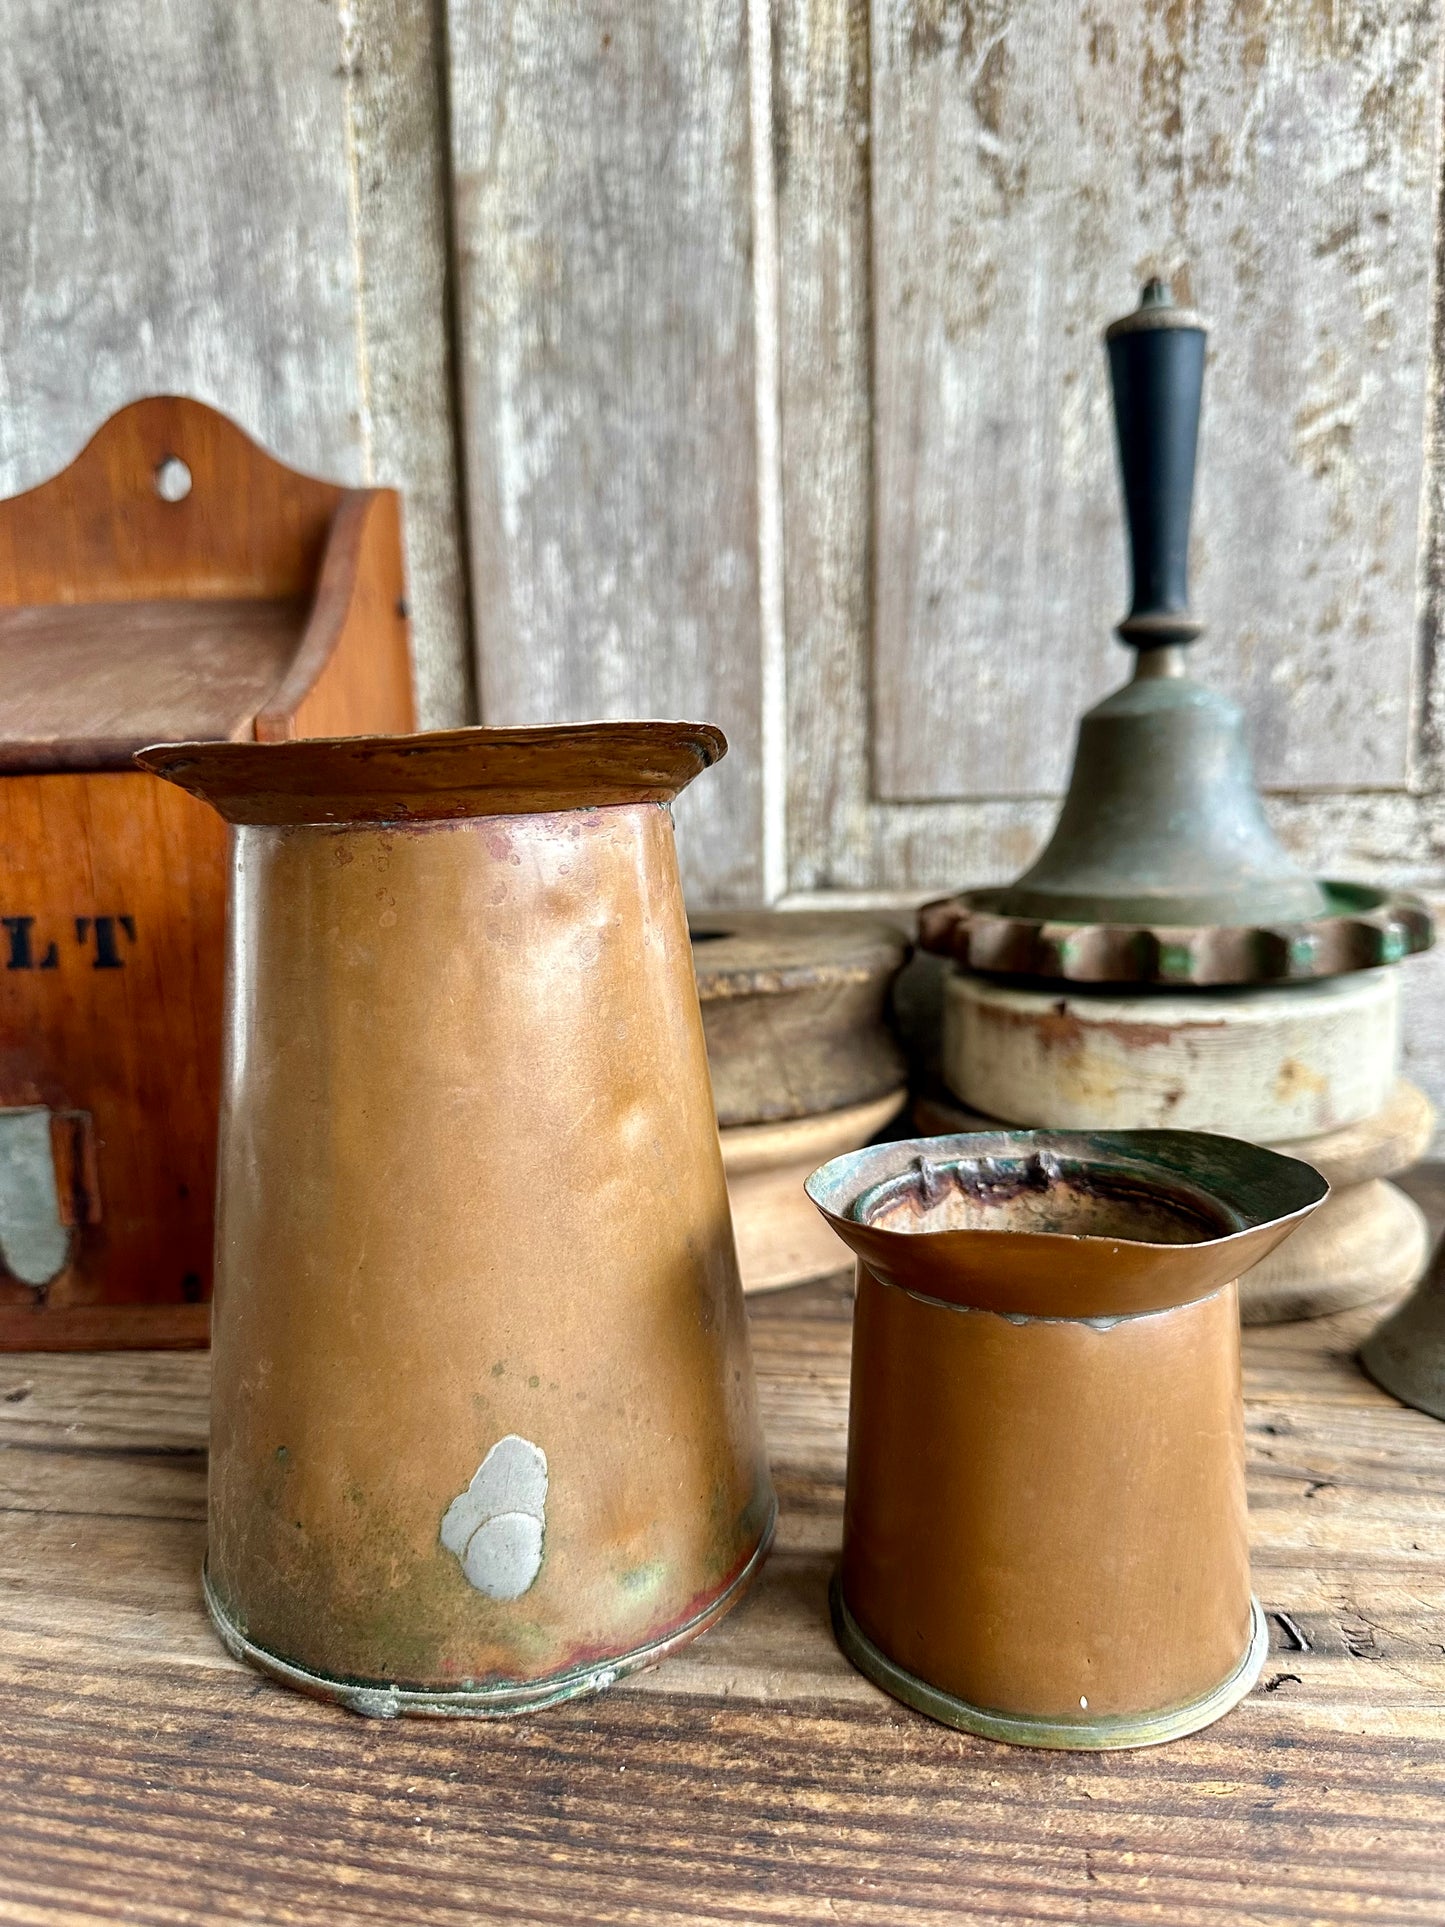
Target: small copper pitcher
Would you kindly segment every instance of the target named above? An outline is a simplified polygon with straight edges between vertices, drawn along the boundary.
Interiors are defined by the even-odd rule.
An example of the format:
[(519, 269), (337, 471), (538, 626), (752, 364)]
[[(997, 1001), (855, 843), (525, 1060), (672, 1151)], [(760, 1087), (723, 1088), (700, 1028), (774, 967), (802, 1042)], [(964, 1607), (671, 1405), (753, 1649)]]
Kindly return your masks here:
[(596, 1689), (672, 1650), (723, 1614), (758, 1570), (776, 1507), (764, 1455), (669, 804), (726, 746), (709, 726), (661, 723), (466, 730), (421, 737), (153, 748), (139, 761), (204, 800), (234, 825), (218, 1216), (207, 1599), (230, 1649), (288, 1683), (367, 1713), (515, 1713)]
[(809, 1179), (808, 1194), (858, 1258), (843, 1555), (833, 1592), (834, 1631), (851, 1661), (892, 1694), (940, 1721), (997, 1739), (1050, 1747), (1101, 1749), (1138, 1746), (1182, 1736), (1216, 1719), (1250, 1689), (1267, 1648), (1263, 1618), (1250, 1593), (1236, 1280), (1325, 1199), (1328, 1185), (1307, 1165), (1229, 1138), (1163, 1131), (1087, 1134), (1016, 1131), (889, 1143), (837, 1158)]

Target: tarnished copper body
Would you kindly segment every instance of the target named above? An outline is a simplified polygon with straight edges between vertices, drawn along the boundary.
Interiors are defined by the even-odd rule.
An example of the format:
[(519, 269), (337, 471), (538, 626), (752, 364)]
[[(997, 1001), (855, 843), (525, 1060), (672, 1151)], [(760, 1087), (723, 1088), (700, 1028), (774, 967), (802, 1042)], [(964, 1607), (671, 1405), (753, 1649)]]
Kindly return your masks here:
[(146, 751), (143, 763), (209, 802), (235, 824), (218, 1226), (207, 1597), (232, 1648), (293, 1683), (370, 1712), (514, 1712), (596, 1688), (678, 1645), (723, 1612), (761, 1562), (773, 1515), (668, 802), (726, 746), (704, 725), (617, 724), (272, 746), (186, 746)]
[(809, 1180), (809, 1194), (858, 1259), (844, 1545), (834, 1599), (835, 1627), (850, 1658), (891, 1692), (938, 1718), (1000, 1739), (1081, 1749), (1132, 1746), (1174, 1737), (1215, 1719), (1249, 1689), (1264, 1651), (1262, 1621), (1250, 1598), (1236, 1280), (1327, 1195), (1327, 1185), (1309, 1166), (1229, 1139), (1169, 1131), (1098, 1134), (1007, 1132), (887, 1143), (832, 1161)]

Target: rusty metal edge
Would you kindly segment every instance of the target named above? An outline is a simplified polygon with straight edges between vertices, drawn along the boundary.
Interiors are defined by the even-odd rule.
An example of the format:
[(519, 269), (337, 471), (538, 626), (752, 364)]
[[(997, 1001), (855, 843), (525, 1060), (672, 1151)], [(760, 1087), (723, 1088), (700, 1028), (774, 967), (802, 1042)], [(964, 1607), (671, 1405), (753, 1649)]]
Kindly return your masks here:
[(834, 1634), (841, 1651), (854, 1667), (894, 1698), (938, 1722), (994, 1741), (1057, 1750), (1106, 1751), (1142, 1748), (1184, 1737), (1218, 1720), (1244, 1698), (1256, 1682), (1268, 1650), (1268, 1627), (1258, 1600), (1251, 1594), (1251, 1632), (1243, 1655), (1236, 1669), (1212, 1691), (1183, 1705), (1145, 1714), (1074, 1720), (1030, 1718), (977, 1707), (942, 1690), (897, 1665), (857, 1626), (843, 1597), (840, 1573), (833, 1574), (829, 1594)]
[(1008, 915), (989, 908), (998, 890), (966, 891), (922, 905), (919, 914), (919, 945), (982, 973), (1078, 983), (1197, 986), (1296, 983), (1394, 964), (1433, 946), (1433, 924), (1423, 899), (1409, 891), (1381, 892), (1325, 878), (1325, 890), (1356, 905), (1322, 918), (1264, 926), (1082, 924)]
[(206, 1608), (219, 1635), (230, 1654), (283, 1684), (315, 1698), (334, 1702), (361, 1716), (389, 1719), (402, 1715), (501, 1719), (527, 1714), (605, 1690), (621, 1678), (660, 1662), (721, 1619), (746, 1593), (757, 1578), (773, 1542), (778, 1506), (774, 1497), (762, 1535), (744, 1567), (699, 1613), (661, 1641), (533, 1681), (447, 1689), (430, 1689), (346, 1679), (311, 1672), (248, 1640), (229, 1618), (212, 1589), (204, 1564), (201, 1577)]

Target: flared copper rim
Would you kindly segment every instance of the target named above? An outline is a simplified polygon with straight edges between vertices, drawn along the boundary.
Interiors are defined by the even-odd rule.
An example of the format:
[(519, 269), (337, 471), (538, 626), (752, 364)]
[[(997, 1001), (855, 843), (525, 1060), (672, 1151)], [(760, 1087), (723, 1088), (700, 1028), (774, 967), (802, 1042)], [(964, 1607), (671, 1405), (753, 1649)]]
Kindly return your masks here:
[(191, 792), (232, 823), (275, 826), (451, 820), (649, 803), (668, 804), (700, 773), (727, 753), (726, 737), (714, 725), (690, 722), (622, 721), (507, 728), (478, 727), (413, 735), (324, 738), (273, 744), (220, 742), (153, 745), (136, 753), (135, 764)]
[[(879, 1281), (958, 1308), (1051, 1318), (1118, 1317), (1165, 1310), (1203, 1298), (1250, 1269), (1329, 1196), (1329, 1185), (1309, 1164), (1238, 1140), (1206, 1133), (1155, 1131), (1095, 1133), (1016, 1130), (894, 1141), (840, 1156), (813, 1173), (804, 1188), (835, 1232)], [(936, 1171), (991, 1159), (1001, 1165), (1041, 1153), (1070, 1164), (1106, 1167), (1165, 1197), (1184, 1190), (1211, 1206), (1218, 1233), (1189, 1243), (1159, 1244), (1098, 1235), (982, 1229), (906, 1232), (858, 1221), (857, 1201), (926, 1164)]]

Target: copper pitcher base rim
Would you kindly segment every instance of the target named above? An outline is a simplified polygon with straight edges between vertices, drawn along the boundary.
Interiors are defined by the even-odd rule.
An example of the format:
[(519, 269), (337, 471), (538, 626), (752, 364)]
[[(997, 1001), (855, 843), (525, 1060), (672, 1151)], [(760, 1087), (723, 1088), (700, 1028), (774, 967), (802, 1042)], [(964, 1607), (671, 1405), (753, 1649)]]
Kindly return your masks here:
[(753, 1585), (772, 1546), (778, 1505), (775, 1498), (762, 1534), (743, 1568), (697, 1614), (663, 1639), (609, 1658), (566, 1669), (535, 1681), (452, 1688), (422, 1688), (344, 1678), (311, 1671), (273, 1653), (243, 1635), (220, 1604), (203, 1565), (202, 1582), (206, 1608), (220, 1637), (230, 1654), (286, 1686), (367, 1717), (392, 1718), (402, 1715), (501, 1719), (524, 1715), (602, 1691), (623, 1677), (659, 1663), (720, 1620)]
[(1187, 1703), (1151, 1713), (1116, 1715), (1093, 1720), (1066, 1720), (1008, 1714), (977, 1707), (927, 1682), (890, 1659), (860, 1628), (843, 1598), (841, 1574), (834, 1573), (829, 1594), (834, 1634), (841, 1651), (854, 1667), (892, 1697), (942, 1724), (999, 1742), (1059, 1750), (1104, 1751), (1140, 1748), (1179, 1739), (1210, 1725), (1234, 1707), (1254, 1687), (1268, 1650), (1268, 1627), (1257, 1598), (1251, 1595), (1251, 1632), (1239, 1664), (1221, 1684)]

